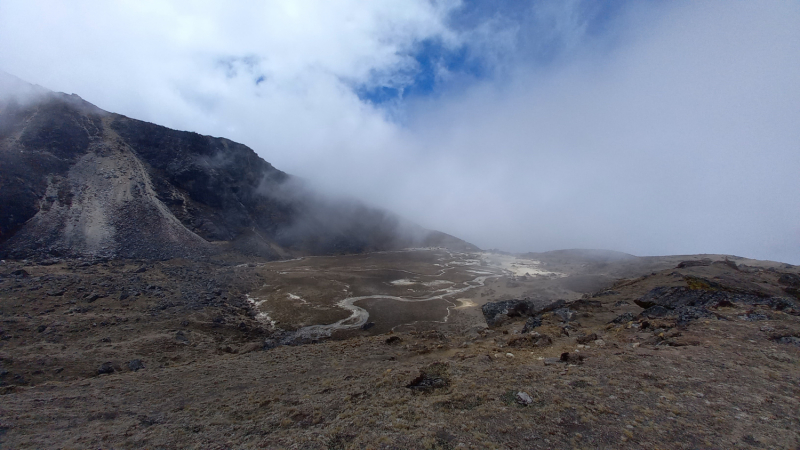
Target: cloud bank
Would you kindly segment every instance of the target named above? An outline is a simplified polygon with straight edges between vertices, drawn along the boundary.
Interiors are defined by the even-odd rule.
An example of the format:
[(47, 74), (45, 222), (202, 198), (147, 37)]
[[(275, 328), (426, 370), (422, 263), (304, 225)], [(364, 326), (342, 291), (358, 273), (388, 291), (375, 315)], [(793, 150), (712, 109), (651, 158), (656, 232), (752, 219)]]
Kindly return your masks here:
[(344, 1), (241, 2), (233, 6), (219, 2), (108, 2), (4, 1), (0, 6), (0, 69), (50, 89), (78, 94), (101, 108), (175, 128), (226, 137), (247, 144), (278, 168), (305, 178), (323, 190), (351, 195), (395, 211), (427, 227), (442, 230), (486, 248), (525, 252), (578, 247), (618, 249), (636, 254), (723, 253), (800, 263), (800, 61), (800, 4), (793, 2), (693, 2), (655, 3), (427, 1), (354, 2)]

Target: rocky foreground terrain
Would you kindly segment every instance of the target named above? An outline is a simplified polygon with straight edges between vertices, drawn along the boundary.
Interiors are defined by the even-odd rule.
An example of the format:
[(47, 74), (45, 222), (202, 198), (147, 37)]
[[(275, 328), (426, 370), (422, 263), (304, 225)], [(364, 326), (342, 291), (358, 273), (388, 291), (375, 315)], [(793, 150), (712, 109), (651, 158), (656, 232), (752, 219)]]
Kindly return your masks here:
[[(422, 250), (270, 262), (236, 255), (205, 262), (176, 259), (165, 261), (78, 259), (31, 261), (7, 260), (0, 265), (0, 443), (3, 448), (202, 448), (417, 449), (494, 448), (759, 448), (800, 448), (800, 269), (790, 265), (717, 256), (638, 258), (618, 254), (556, 253), (519, 256)], [(369, 312), (368, 322), (315, 339), (285, 339), (312, 323), (330, 323), (350, 314), (336, 307), (345, 296), (382, 294), (390, 295), (354, 303)], [(412, 297), (427, 316), (403, 316)], [(286, 314), (289, 299), (296, 301), (297, 321)], [(480, 284), (466, 275), (487, 277)], [(462, 282), (473, 287), (455, 293)]]

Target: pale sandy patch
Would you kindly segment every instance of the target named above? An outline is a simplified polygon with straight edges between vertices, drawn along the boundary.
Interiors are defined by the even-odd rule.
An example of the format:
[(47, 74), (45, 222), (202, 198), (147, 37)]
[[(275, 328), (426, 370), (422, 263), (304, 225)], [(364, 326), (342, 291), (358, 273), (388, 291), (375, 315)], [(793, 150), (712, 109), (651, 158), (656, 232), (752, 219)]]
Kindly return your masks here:
[(482, 256), (482, 262), (486, 265), (499, 268), (509, 273), (514, 276), (549, 276), (564, 277), (568, 274), (541, 269), (541, 262), (536, 260), (514, 257), (516, 256), (491, 253), (484, 253)]
[(299, 301), (304, 304), (308, 304), (308, 301), (297, 295), (291, 293), (287, 293), (287, 297), (288, 295), (289, 299)]
[(466, 298), (460, 298), (455, 300), (460, 303), (459, 304), (459, 305), (455, 307), (457, 309), (470, 308), (478, 306), (473, 300)]
[(431, 287), (438, 286), (449, 285), (454, 284), (453, 282), (445, 280), (435, 280), (429, 282), (421, 283), (425, 286)]
[(256, 297), (252, 297), (248, 294), (246, 294), (246, 299), (254, 308), (257, 312), (255, 318), (257, 320), (262, 323), (267, 324), (274, 328), (277, 322), (272, 319), (268, 314), (260, 309), (260, 306), (268, 300), (260, 299)]

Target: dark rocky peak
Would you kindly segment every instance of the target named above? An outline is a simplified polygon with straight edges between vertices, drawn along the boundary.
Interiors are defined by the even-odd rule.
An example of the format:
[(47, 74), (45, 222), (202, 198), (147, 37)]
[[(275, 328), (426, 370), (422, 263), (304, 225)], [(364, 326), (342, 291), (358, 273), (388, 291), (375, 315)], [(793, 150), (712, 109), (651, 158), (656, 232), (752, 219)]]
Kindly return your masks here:
[(0, 255), (15, 258), (61, 256), (125, 257), (138, 258), (204, 257), (231, 250), (272, 259), (301, 254), (331, 254), (397, 249), (416, 246), (449, 246), (463, 250), (476, 250), (474, 246), (446, 234), (423, 229), (392, 214), (352, 200), (333, 199), (315, 192), (301, 181), (273, 167), (247, 146), (225, 139), (172, 129), (104, 111), (75, 95), (57, 94), (6, 75), (0, 79), (4, 94), (0, 103)]

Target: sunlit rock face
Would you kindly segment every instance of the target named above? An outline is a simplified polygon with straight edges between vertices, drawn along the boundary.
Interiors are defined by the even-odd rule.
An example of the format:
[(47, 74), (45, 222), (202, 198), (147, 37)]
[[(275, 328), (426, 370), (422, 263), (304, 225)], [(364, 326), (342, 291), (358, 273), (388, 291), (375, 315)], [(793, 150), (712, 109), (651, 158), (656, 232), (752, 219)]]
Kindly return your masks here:
[(273, 167), (246, 146), (224, 139), (171, 129), (104, 111), (76, 96), (50, 92), (4, 75), (0, 100), (0, 253), (3, 257), (82, 256), (146, 258), (200, 257), (229, 250), (274, 259), (303, 254), (335, 254), (387, 250), (418, 246), (444, 246), (466, 251), (475, 247), (443, 233), (428, 231), (384, 211), (366, 206), (354, 200), (334, 199), (312, 191), (297, 179)]

